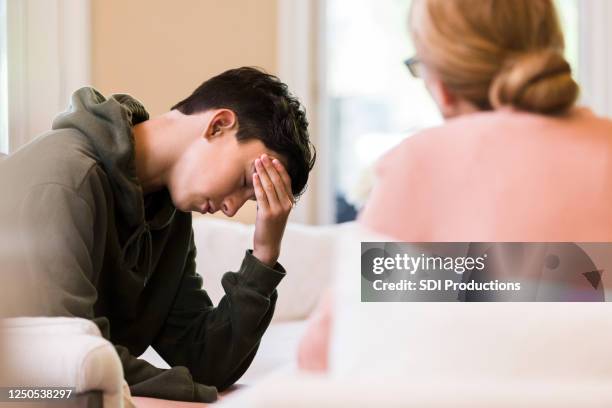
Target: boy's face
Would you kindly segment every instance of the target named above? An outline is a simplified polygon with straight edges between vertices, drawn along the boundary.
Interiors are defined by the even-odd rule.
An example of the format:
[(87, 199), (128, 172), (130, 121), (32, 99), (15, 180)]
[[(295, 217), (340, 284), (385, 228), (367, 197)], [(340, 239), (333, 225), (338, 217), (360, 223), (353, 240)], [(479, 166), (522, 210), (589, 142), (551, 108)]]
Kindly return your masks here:
[(168, 187), (175, 207), (184, 212), (193, 211), (204, 213), (213, 213), (220, 210), (227, 216), (232, 217), (242, 206), (248, 200), (255, 200), (252, 175), (255, 171), (254, 161), (264, 153), (285, 163), (285, 159), (269, 149), (258, 139), (251, 139), (239, 143), (236, 137), (237, 131), (233, 129), (225, 132), (218, 136), (207, 138), (202, 137), (192, 143), (184, 153), (174, 167), (169, 177)]

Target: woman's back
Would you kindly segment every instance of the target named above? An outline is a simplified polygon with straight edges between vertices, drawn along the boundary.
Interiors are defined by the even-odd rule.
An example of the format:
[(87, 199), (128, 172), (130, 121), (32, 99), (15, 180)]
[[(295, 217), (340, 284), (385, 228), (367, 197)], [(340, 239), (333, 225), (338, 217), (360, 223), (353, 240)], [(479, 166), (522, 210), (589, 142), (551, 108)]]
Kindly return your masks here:
[(450, 121), (443, 126), (429, 130), (410, 138), (385, 156), (378, 164), (376, 185), (360, 219), (366, 226), (406, 241), (612, 241), (612, 121), (596, 117), (587, 109), (574, 109), (564, 116), (549, 116), (514, 111), (509, 109), (471, 114)]

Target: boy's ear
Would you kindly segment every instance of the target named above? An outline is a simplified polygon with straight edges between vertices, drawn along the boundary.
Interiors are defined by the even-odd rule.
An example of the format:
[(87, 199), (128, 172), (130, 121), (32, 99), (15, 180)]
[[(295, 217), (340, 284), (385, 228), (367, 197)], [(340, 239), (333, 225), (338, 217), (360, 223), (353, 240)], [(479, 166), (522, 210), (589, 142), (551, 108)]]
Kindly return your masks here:
[(203, 135), (206, 139), (210, 139), (221, 136), (231, 130), (235, 127), (237, 123), (237, 119), (236, 115), (232, 110), (228, 109), (216, 109), (213, 113), (212, 117)]

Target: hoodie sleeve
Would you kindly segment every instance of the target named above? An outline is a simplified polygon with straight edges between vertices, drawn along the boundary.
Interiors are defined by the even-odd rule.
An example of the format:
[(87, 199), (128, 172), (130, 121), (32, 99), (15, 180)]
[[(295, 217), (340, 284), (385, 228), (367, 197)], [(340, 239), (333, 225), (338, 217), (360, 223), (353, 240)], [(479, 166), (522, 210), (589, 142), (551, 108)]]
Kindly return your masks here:
[(195, 381), (216, 387), (221, 391), (235, 383), (248, 368), (255, 355), (262, 337), (272, 318), (277, 297), (276, 287), (286, 274), (284, 268), (278, 263), (271, 269), (253, 256), (250, 250), (247, 251), (238, 272), (227, 272), (222, 276), (222, 285), (226, 294), (215, 308), (207, 293), (202, 288), (202, 278), (196, 274), (195, 262), (196, 250), (192, 237), (191, 246), (180, 289), (162, 331), (153, 345), (160, 355), (171, 365), (179, 365), (188, 367)]

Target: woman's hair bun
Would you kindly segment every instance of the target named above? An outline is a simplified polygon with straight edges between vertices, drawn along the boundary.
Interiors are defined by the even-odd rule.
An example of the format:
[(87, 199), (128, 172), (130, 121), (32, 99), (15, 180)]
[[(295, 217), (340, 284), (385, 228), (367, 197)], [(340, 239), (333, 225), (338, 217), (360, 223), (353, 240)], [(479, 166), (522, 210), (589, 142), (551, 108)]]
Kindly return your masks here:
[(525, 111), (548, 114), (560, 113), (571, 107), (576, 101), (579, 91), (579, 87), (572, 77), (570, 66), (560, 51), (550, 48), (521, 53), (510, 57), (503, 63), (501, 69), (494, 78), (489, 89), (489, 100), (492, 107), (496, 109), (505, 106), (511, 106)]

